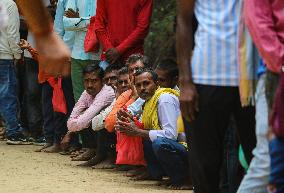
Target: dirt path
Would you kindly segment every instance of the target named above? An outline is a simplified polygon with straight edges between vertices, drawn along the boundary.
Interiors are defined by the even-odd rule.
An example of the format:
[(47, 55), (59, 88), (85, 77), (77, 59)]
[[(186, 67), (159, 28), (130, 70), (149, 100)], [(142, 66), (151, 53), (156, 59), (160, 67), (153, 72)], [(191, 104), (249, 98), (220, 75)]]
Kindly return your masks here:
[(82, 193), (90, 193), (94, 192), (103, 193), (160, 193), (164, 192), (169, 193), (191, 192), (189, 191), (178, 191), (166, 190), (155, 185), (155, 182), (134, 182), (125, 177), (125, 173), (103, 170), (99, 170), (87, 169), (76, 167), (78, 163), (71, 162), (67, 156), (62, 156), (58, 154), (37, 153), (33, 151), (39, 147), (33, 146), (7, 146), (4, 142), (0, 142), (0, 165), (1, 169), (0, 174), (0, 193)]

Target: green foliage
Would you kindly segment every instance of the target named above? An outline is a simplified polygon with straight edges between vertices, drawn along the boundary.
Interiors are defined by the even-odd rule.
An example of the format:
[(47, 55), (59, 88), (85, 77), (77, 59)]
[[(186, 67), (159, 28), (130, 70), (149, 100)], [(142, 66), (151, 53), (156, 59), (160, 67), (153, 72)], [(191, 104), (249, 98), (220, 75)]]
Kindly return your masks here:
[(157, 64), (161, 59), (169, 57), (175, 57), (175, 29), (176, 7), (176, 0), (154, 0), (154, 6), (151, 21), (150, 30), (148, 35), (145, 41), (144, 50), (145, 48), (145, 53), (150, 59), (153, 64)]

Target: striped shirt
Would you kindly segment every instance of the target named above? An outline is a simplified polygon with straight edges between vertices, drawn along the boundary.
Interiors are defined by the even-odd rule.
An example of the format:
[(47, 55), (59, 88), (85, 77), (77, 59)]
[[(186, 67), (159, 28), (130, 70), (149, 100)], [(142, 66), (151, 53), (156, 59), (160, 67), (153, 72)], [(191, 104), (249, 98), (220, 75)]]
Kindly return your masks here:
[(85, 53), (84, 48), (84, 42), (87, 30), (87, 27), (90, 21), (90, 17), (95, 15), (96, 13), (96, 0), (68, 0), (66, 7), (66, 11), (70, 8), (74, 10), (74, 11), (78, 10), (79, 12), (79, 18), (68, 18), (64, 16), (63, 21), (64, 27), (66, 31), (76, 31), (74, 43), (71, 55), (71, 57), (75, 59), (86, 60), (99, 60), (100, 58), (100, 53)]
[(238, 63), (237, 59), (238, 47), (238, 26), (242, 0), (196, 0), (195, 7), (195, 14), (199, 24), (195, 36), (195, 46), (192, 59), (192, 73), (193, 79), (196, 84), (223, 86), (238, 86)]

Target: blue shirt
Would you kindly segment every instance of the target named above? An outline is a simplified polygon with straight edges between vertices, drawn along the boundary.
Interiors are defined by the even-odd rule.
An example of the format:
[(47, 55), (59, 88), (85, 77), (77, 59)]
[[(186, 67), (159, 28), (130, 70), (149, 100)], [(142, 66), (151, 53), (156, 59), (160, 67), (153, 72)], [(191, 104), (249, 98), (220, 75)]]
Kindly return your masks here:
[(238, 26), (242, 0), (196, 0), (195, 5), (195, 9), (194, 11), (199, 24), (195, 36), (195, 46), (191, 63), (193, 79), (196, 84), (223, 86), (238, 86), (238, 78), (239, 78), (237, 57), (238, 49)]
[(68, 0), (58, 0), (56, 12), (54, 23), (54, 31), (62, 38), (65, 43), (69, 48), (72, 51), (73, 46), (75, 37), (75, 32), (73, 31), (65, 31), (63, 23), (63, 18), (66, 7)]
[(87, 27), (90, 21), (91, 16), (95, 16), (96, 6), (96, 0), (68, 0), (67, 5), (65, 10), (67, 10), (70, 8), (77, 12), (78, 9), (80, 17), (78, 18), (68, 18), (64, 16), (63, 19), (64, 27), (66, 31), (74, 31), (75, 33), (75, 38), (73, 47), (71, 55), (71, 57), (75, 59), (88, 60), (99, 60), (100, 58), (100, 53), (85, 53), (84, 48), (84, 42), (87, 30)]
[(259, 65), (257, 71), (257, 73), (258, 77), (259, 77), (267, 71), (265, 70), (267, 70), (265, 65), (263, 59), (260, 59)]

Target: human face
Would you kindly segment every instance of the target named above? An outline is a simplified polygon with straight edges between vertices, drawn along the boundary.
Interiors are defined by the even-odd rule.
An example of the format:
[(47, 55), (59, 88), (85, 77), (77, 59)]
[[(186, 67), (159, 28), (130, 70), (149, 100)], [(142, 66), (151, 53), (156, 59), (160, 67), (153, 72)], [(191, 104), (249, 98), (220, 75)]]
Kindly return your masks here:
[(129, 64), (128, 67), (129, 75), (132, 80), (133, 76), (138, 69), (146, 67), (145, 66), (139, 59), (137, 62)]
[(101, 79), (97, 76), (95, 72), (90, 72), (92, 73), (86, 73), (84, 76), (84, 84), (85, 90), (86, 90), (88, 94), (92, 95), (94, 97), (100, 92), (103, 86), (103, 82), (102, 79)]
[(176, 85), (175, 80), (174, 82), (175, 77), (171, 77), (169, 76), (167, 71), (166, 70), (156, 69), (155, 72), (157, 73), (158, 77), (158, 84), (160, 87), (167, 88), (174, 88)]
[(116, 70), (106, 73), (103, 80), (105, 84), (114, 88), (118, 87), (117, 86), (117, 77), (118, 79), (117, 71)]
[(135, 77), (135, 86), (137, 90), (139, 97), (147, 101), (148, 100), (152, 97), (157, 89), (157, 84), (153, 79), (151, 74), (147, 72), (145, 72)]
[(121, 74), (123, 75), (119, 75), (118, 77), (117, 92), (120, 94), (130, 89), (130, 82), (129, 75), (127, 74)]

